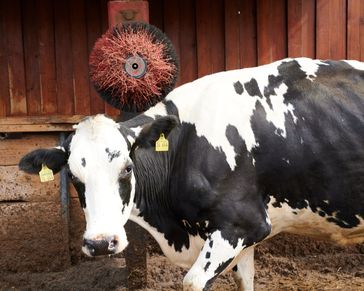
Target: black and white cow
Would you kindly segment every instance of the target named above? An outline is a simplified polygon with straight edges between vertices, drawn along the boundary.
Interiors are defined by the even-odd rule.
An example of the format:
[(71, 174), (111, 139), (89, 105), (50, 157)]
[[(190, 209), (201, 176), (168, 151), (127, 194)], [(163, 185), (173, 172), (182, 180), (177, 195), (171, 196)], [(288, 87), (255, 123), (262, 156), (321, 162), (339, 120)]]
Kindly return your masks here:
[[(128, 245), (123, 225), (130, 219), (144, 227), (157, 240), (166, 256), (177, 265), (190, 268), (184, 279), (184, 290), (201, 290), (208, 287), (220, 273), (233, 269), (238, 285), (245, 290), (253, 290), (254, 267), (253, 262), (255, 244), (280, 232), (289, 232), (331, 239), (340, 243), (360, 243), (364, 241), (364, 64), (356, 61), (324, 61), (299, 58), (283, 60), (259, 67), (223, 72), (204, 77), (173, 90), (164, 100), (144, 113), (126, 122), (118, 123), (102, 115), (90, 117), (79, 123), (74, 134), (60, 148), (35, 150), (22, 158), (19, 168), (29, 173), (37, 173), (44, 163), (56, 173), (63, 167), (67, 167), (85, 213), (87, 226), (84, 236), (83, 251), (90, 256), (119, 253)], [(168, 152), (156, 152), (153, 146), (162, 133), (169, 138)]]

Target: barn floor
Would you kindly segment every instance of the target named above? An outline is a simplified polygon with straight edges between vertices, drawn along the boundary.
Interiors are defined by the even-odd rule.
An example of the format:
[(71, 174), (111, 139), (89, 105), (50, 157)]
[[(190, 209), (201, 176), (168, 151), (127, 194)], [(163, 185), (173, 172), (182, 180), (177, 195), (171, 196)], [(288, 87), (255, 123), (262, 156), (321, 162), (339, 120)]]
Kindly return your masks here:
[[(364, 290), (364, 244), (345, 248), (325, 243), (299, 238), (282, 236), (258, 247), (256, 254), (256, 273), (255, 286), (256, 290)], [(125, 283), (127, 274), (125, 268), (125, 262), (123, 258), (103, 258), (99, 259), (85, 260), (62, 272), (42, 273), (0, 273), (0, 290), (116, 290), (120, 291), (127, 290)], [(182, 290), (182, 278), (186, 271), (171, 264), (160, 254), (153, 252), (148, 259), (148, 287), (144, 291), (165, 290)], [(231, 275), (219, 277), (211, 290), (235, 290), (235, 286)]]

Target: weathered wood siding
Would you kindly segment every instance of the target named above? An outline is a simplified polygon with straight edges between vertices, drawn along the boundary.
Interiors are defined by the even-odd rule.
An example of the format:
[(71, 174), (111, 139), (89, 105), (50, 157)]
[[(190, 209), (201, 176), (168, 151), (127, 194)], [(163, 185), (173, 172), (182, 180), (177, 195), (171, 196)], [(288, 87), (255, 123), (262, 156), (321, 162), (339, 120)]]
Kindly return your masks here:
[(108, 28), (107, 0), (67, 0), (63, 1), (53, 0), (16, 0), (12, 1), (0, 1), (0, 117), (12, 116), (61, 115), (87, 115), (110, 111), (109, 107), (97, 95), (89, 81), (88, 72), (88, 55), (95, 41)]
[(268, 63), (286, 57), (292, 57), (305, 56), (313, 58), (332, 59), (353, 59), (364, 60), (364, 0), (216, 0), (212, 1), (204, 0), (150, 0), (150, 22), (163, 29), (175, 45), (181, 61), (181, 71), (179, 85), (204, 75), (223, 70), (254, 66)]
[[(327, 59), (356, 59), (363, 60), (364, 43), (364, 0), (178, 0), (149, 0), (150, 22), (165, 31), (175, 45), (181, 62), (179, 85), (217, 71), (260, 65), (289, 56), (304, 56)], [(56, 115), (62, 116), (95, 114), (100, 112), (115, 113), (97, 95), (89, 81), (88, 74), (88, 55), (95, 41), (107, 28), (107, 0), (16, 0), (12, 1), (0, 1), (0, 117), (19, 116)]]

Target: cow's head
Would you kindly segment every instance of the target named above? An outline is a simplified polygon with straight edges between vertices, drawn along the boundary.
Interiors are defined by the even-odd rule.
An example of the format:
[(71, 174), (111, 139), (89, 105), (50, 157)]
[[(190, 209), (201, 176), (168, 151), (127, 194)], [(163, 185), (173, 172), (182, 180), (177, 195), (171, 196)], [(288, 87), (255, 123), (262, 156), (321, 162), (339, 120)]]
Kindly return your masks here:
[(20, 169), (28, 173), (37, 174), (41, 169), (43, 164), (57, 173), (64, 167), (66, 168), (79, 196), (80, 202), (84, 210), (86, 221), (86, 228), (82, 250), (89, 256), (120, 253), (128, 244), (124, 227), (130, 215), (133, 204), (135, 192), (135, 184), (134, 167), (131, 152), (143, 148), (151, 147), (163, 132), (166, 136), (177, 123), (177, 119), (171, 116), (161, 117), (150, 123), (143, 126), (141, 130), (134, 131), (102, 115), (98, 115), (84, 120), (77, 125), (75, 133), (69, 137), (65, 143), (59, 147), (50, 149), (39, 149), (29, 153), (22, 158), (19, 164)]

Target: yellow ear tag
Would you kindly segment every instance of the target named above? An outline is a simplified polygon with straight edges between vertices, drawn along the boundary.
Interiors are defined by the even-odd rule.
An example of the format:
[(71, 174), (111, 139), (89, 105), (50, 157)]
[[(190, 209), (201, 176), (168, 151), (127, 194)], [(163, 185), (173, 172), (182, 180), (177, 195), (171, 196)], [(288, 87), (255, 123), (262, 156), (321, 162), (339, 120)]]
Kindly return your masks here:
[(50, 169), (44, 164), (42, 164), (42, 168), (40, 172), (39, 173), (40, 180), (42, 183), (47, 182), (55, 180), (54, 179), (53, 171)]
[(169, 147), (169, 143), (167, 139), (165, 138), (163, 132), (160, 136), (160, 137), (156, 142), (155, 146), (155, 150), (158, 152), (164, 152), (168, 151)]

